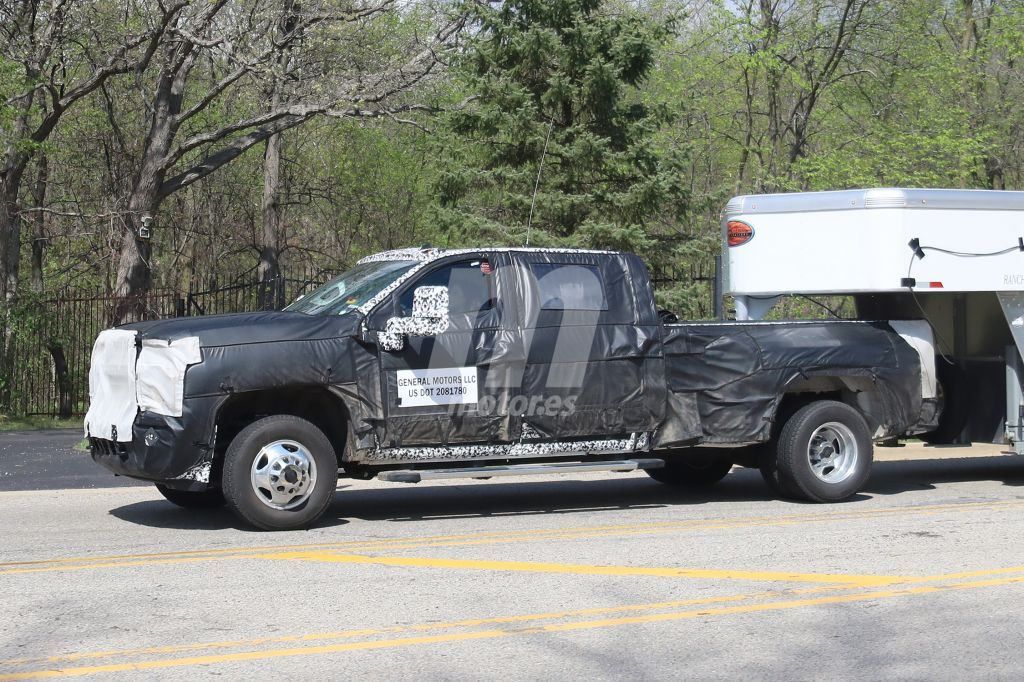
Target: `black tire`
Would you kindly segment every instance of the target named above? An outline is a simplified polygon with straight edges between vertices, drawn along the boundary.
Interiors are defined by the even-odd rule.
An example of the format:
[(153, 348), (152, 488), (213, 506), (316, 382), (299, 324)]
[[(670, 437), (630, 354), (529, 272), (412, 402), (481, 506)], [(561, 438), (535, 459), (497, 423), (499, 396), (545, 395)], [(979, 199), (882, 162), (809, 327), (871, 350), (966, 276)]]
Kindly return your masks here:
[(221, 507), (225, 504), (225, 499), (221, 489), (213, 488), (203, 491), (186, 491), (169, 488), (161, 484), (154, 484), (157, 489), (168, 501), (180, 507), (188, 509), (209, 509)]
[(728, 474), (733, 465), (732, 459), (728, 457), (728, 453), (717, 451), (700, 452), (698, 448), (682, 452), (678, 452), (673, 459), (666, 459), (664, 468), (646, 469), (645, 472), (654, 480), (667, 485), (693, 489), (707, 488), (717, 483)]
[[(232, 441), (225, 455), (223, 471), (223, 490), (229, 508), (242, 520), (262, 530), (289, 530), (305, 528), (311, 525), (325, 512), (331, 501), (337, 485), (337, 459), (330, 441), (316, 426), (306, 420), (290, 415), (277, 415), (262, 419), (247, 426)], [(274, 493), (263, 488), (258, 490), (252, 479), (252, 471), (258, 455), (266, 463), (264, 448), (280, 441), (301, 445), (303, 457), (312, 462), (308, 494), (296, 496), (297, 506), (286, 508), (274, 508), (268, 496)], [(281, 484), (290, 485), (282, 479)]]
[(937, 358), (936, 363), (937, 385), (941, 413), (936, 430), (918, 436), (921, 440), (929, 444), (950, 444), (956, 442), (966, 426), (971, 409), (970, 395), (967, 384), (967, 374), (963, 367), (955, 361), (948, 358)]
[(799, 492), (789, 488), (785, 482), (779, 476), (777, 455), (775, 443), (769, 443), (759, 452), (758, 468), (763, 479), (775, 496), (785, 498), (800, 498)]
[[(785, 423), (777, 440), (774, 456), (774, 470), (769, 463), (769, 472), (782, 494), (813, 502), (837, 502), (847, 499), (860, 491), (869, 477), (873, 454), (873, 446), (870, 429), (862, 415), (849, 405), (835, 401), (819, 401), (807, 405), (795, 412)], [(819, 456), (817, 467), (812, 466), (812, 459)], [(764, 478), (772, 485), (769, 475)]]

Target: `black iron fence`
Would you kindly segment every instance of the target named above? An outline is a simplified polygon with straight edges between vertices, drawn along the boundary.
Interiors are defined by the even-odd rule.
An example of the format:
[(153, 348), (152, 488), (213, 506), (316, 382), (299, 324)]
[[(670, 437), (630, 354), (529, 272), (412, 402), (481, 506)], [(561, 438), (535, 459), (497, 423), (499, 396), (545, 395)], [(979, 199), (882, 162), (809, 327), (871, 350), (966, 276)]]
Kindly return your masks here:
[[(0, 414), (70, 416), (84, 413), (88, 405), (88, 374), (92, 345), (99, 332), (112, 326), (118, 299), (102, 291), (64, 290), (49, 299), (25, 303), (16, 311), (10, 341), (8, 370), (0, 380)], [(284, 271), (280, 277), (262, 282), (254, 272), (227, 279), (211, 277), (195, 283), (185, 295), (175, 291), (151, 291), (139, 301), (145, 319), (157, 319), (281, 308), (295, 298), (315, 288), (331, 277), (334, 273), (317, 269)]]
[(243, 312), (263, 309), (268, 310), (280, 309), (300, 296), (316, 288), (336, 274), (325, 270), (307, 270), (302, 272), (285, 272), (279, 277), (267, 280), (261, 280), (251, 273), (243, 276), (225, 280), (214, 275), (204, 279), (201, 291), (195, 286), (180, 303), (184, 307), (179, 316), (215, 314), (231, 312)]

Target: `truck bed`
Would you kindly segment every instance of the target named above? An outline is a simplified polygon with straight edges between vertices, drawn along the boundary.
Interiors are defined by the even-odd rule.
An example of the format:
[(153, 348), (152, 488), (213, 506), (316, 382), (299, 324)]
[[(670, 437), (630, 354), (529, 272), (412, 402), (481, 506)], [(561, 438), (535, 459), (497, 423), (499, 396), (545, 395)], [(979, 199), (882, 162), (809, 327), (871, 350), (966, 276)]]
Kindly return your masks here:
[(753, 443), (767, 441), (780, 408), (787, 399), (797, 401), (808, 394), (843, 394), (854, 399), (868, 417), (876, 438), (923, 432), (933, 427), (937, 418), (937, 400), (922, 383), (922, 357), (893, 326), (907, 323), (854, 321), (789, 321), (781, 322), (719, 322), (677, 323), (665, 325), (664, 349), (669, 390), (678, 402), (696, 409), (705, 443)]

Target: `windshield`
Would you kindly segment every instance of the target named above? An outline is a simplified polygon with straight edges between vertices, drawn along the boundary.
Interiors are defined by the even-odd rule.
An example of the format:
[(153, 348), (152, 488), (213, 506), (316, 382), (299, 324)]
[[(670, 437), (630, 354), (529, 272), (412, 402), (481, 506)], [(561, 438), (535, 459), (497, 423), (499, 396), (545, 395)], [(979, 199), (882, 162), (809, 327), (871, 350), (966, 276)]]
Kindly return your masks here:
[(378, 261), (358, 265), (326, 283), (311, 293), (300, 298), (285, 308), (285, 310), (313, 315), (341, 315), (361, 306), (382, 290), (416, 265), (417, 261)]

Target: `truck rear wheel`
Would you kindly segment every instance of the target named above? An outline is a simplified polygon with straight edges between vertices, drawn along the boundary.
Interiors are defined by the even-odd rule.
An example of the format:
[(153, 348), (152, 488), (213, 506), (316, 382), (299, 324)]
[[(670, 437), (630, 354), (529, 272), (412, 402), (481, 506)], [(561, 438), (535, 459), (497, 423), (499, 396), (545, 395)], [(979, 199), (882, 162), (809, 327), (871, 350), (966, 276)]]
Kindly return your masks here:
[(790, 489), (780, 477), (778, 467), (778, 460), (775, 443), (770, 443), (760, 452), (758, 467), (763, 479), (774, 495), (786, 498), (796, 498), (800, 497), (799, 493)]
[(761, 470), (770, 485), (774, 480), (781, 494), (815, 502), (836, 502), (844, 500), (857, 493), (868, 480), (873, 456), (873, 445), (869, 427), (860, 413), (845, 403), (834, 401), (818, 401), (805, 406), (793, 414), (783, 427), (777, 441), (773, 461)]
[(234, 438), (226, 451), (223, 472), (223, 489), (229, 508), (244, 521), (263, 530), (290, 530), (308, 527), (324, 513), (331, 501), (337, 484), (337, 460), (331, 443), (318, 428), (306, 420), (290, 415), (277, 415), (262, 419), (249, 425)]
[(226, 503), (222, 490), (214, 488), (204, 491), (186, 491), (169, 488), (161, 484), (154, 484), (158, 491), (170, 502), (182, 508), (195, 509), (207, 509), (221, 507)]
[(710, 450), (703, 452), (695, 449), (679, 454), (673, 459), (667, 459), (664, 467), (644, 470), (653, 479), (664, 484), (688, 488), (705, 488), (715, 484), (727, 475), (733, 466), (732, 460), (723, 452)]

